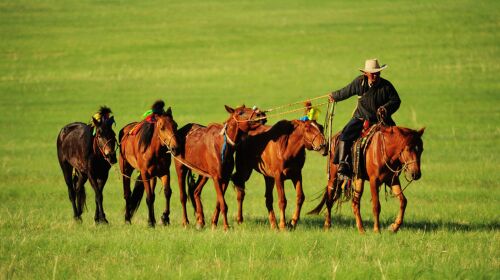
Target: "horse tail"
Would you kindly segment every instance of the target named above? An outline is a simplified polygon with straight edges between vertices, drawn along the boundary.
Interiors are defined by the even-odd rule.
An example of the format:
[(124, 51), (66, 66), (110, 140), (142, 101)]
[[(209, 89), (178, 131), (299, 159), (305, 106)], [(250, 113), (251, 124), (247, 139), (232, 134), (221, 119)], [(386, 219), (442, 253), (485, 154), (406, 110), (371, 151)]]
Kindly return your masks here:
[(312, 210), (307, 213), (309, 215), (319, 215), (323, 209), (324, 206), (326, 202), (328, 197), (328, 193), (327, 190), (328, 186), (326, 187), (321, 200), (319, 204)]
[(141, 203), (145, 188), (144, 187), (144, 183), (142, 182), (140, 174), (139, 174), (135, 182), (134, 188), (129, 201), (128, 206), (127, 206), (131, 216), (132, 217), (137, 210), (140, 204)]
[(188, 169), (187, 172), (186, 177), (188, 188), (188, 200), (190, 200), (196, 212), (196, 205), (194, 197), (194, 194), (196, 187), (200, 181), (201, 177), (199, 175), (196, 181), (191, 169)]

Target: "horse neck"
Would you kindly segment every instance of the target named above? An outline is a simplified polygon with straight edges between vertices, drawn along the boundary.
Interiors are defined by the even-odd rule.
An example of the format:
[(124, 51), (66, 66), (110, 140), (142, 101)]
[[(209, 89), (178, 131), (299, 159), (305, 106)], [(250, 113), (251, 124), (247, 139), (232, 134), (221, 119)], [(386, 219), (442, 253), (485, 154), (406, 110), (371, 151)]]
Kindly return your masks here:
[(159, 133), (159, 129), (155, 122), (154, 127), (153, 134), (151, 140), (149, 148), (152, 150), (150, 151), (159, 151), (161, 148), (162, 144), (160, 140)]
[(376, 143), (373, 143), (374, 148), (378, 150), (377, 157), (379, 162), (384, 164), (385, 160), (388, 163), (393, 163), (397, 161), (405, 145), (406, 141), (399, 132), (394, 131), (395, 127), (390, 127), (378, 132), (377, 135)]
[[(234, 143), (238, 143), (241, 135), (242, 134), (239, 128), (238, 123), (232, 116), (226, 121), (225, 126), (225, 131), (226, 137), (228, 137), (230, 141), (233, 141)], [(221, 136), (224, 137), (224, 135)]]
[(293, 126), (293, 130), (287, 135), (285, 151), (285, 154), (291, 157), (292, 157), (296, 156), (302, 152), (304, 152), (305, 147), (304, 136), (304, 125), (301, 123), (297, 121), (292, 121), (291, 123)]

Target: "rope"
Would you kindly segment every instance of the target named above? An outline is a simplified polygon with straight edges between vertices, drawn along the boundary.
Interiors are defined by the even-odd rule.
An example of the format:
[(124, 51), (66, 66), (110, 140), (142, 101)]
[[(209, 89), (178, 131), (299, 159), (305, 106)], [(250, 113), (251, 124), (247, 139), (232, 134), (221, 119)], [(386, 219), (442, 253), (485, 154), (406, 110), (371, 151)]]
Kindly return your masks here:
[[(324, 98), (329, 96), (331, 94), (328, 94), (324, 95), (312, 98), (302, 101), (300, 101), (283, 105), (276, 107), (265, 110), (264, 112), (271, 112), (282, 108), (289, 107), (294, 105), (301, 104), (305, 103), (305, 102), (319, 99)], [(303, 108), (300, 109), (303, 110)]]

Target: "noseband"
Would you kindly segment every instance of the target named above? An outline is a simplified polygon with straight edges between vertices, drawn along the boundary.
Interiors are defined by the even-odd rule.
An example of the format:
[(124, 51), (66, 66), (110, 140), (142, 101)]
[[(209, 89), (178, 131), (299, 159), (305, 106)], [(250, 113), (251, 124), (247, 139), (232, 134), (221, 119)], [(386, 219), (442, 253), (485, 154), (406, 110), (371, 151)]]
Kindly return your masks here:
[[(170, 152), (171, 149), (170, 144), (175, 135), (174, 134), (174, 133), (171, 134), (168, 140), (169, 141), (164, 141), (166, 140), (162, 139), (160, 133), (158, 133), (158, 138), (159, 138), (161, 143), (165, 145)], [(158, 122), (156, 126), (158, 127)]]
[[(99, 150), (99, 151), (105, 160), (111, 165), (113, 164), (108, 160), (107, 156), (104, 151), (105, 148), (108, 147), (108, 143), (112, 140), (115, 140), (116, 142), (116, 138), (111, 138), (107, 140), (103, 146), (99, 145), (99, 143), (98, 138), (102, 138), (100, 134), (96, 133), (96, 135), (94, 138), (94, 154), (96, 151), (95, 146), (97, 146)], [(117, 146), (116, 148), (115, 146), (115, 152), (116, 150)]]
[[(314, 142), (317, 137), (323, 134), (319, 131), (319, 132), (315, 134), (311, 141), (308, 141), (306, 137), (305, 136), (306, 134), (304, 133), (304, 140), (305, 142), (310, 144), (314, 151), (318, 151), (321, 150), (321, 145), (315, 147)], [(317, 128), (314, 124), (310, 124)]]

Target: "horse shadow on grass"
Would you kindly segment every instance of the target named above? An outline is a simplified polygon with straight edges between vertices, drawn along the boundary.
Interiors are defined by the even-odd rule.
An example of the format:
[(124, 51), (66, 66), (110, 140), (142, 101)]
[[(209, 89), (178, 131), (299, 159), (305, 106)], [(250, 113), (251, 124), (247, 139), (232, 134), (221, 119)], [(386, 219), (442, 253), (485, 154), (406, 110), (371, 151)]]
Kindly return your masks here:
[[(432, 221), (414, 220), (406, 220), (401, 227), (401, 230), (428, 232), (444, 231), (455, 232), (477, 232), (500, 231), (500, 221), (491, 221), (467, 223), (463, 222), (436, 220)], [(297, 229), (306, 230), (323, 230), (324, 220), (323, 215), (311, 216), (306, 215), (301, 218), (297, 226)], [(351, 229), (357, 231), (356, 226), (355, 218), (347, 216), (336, 216), (332, 215), (332, 225), (331, 230), (340, 229)], [(267, 217), (260, 216), (258, 217), (255, 216), (246, 218), (245, 223), (265, 227), (270, 227), (269, 221)], [(393, 217), (381, 220), (381, 228), (388, 228), (391, 223), (393, 223), (394, 219)], [(373, 220), (367, 218), (363, 223), (366, 230), (370, 232), (373, 227)]]

